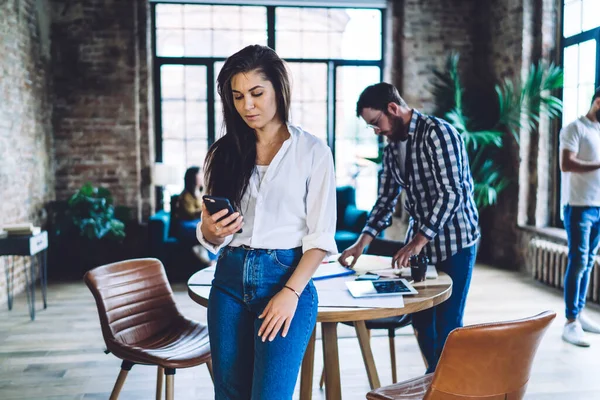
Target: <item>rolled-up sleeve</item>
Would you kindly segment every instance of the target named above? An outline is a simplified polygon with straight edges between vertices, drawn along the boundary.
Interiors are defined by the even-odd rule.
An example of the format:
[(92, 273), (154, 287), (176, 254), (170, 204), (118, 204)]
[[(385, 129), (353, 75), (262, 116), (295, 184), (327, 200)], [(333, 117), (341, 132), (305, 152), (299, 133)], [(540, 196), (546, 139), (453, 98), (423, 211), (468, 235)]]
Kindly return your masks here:
[(316, 248), (326, 251), (328, 255), (337, 254), (338, 252), (334, 237), (336, 225), (336, 196), (335, 175), (332, 155), (329, 149), (324, 143), (320, 143), (315, 150), (308, 185), (306, 200), (307, 217), (306, 218), (308, 233), (303, 237), (302, 242), (303, 252)]
[(228, 236), (225, 240), (223, 244), (217, 246), (207, 241), (204, 237), (201, 231), (201, 222), (198, 222), (196, 229), (196, 235), (199, 242), (204, 247), (213, 254), (218, 254), (219, 250), (228, 245), (233, 239), (233, 235)]

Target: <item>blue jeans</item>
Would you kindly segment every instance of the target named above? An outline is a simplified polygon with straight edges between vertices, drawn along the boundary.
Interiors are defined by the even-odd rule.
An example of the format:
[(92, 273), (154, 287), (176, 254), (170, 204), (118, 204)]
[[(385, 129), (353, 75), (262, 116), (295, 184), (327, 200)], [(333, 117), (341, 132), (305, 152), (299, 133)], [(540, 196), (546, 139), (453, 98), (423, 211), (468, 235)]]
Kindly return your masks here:
[(412, 314), (412, 323), (417, 333), (417, 338), (421, 351), (427, 362), (428, 366), (427, 373), (434, 372), (436, 368), (446, 340), (450, 332), (456, 328), (463, 326), (463, 317), (467, 294), (469, 289), (473, 268), (475, 263), (477, 246), (475, 245), (460, 250), (451, 257), (436, 264), (436, 269), (446, 273), (452, 278), (453, 284), (451, 297), (435, 307)]
[(564, 284), (565, 313), (567, 319), (575, 319), (585, 306), (589, 280), (594, 263), (594, 259), (597, 251), (600, 237), (600, 207), (584, 207), (567, 205), (564, 209), (564, 224), (568, 238), (568, 265), (565, 273)]
[(208, 314), (208, 324), (214, 374), (215, 400), (250, 399), (291, 399), (293, 394), (302, 359), (316, 323), (318, 300), (317, 292), (311, 280), (302, 293), (287, 335), (284, 339), (280, 332), (272, 342), (263, 342), (257, 334), (263, 320), (257, 319), (271, 298), (282, 289), (302, 257), (302, 248), (283, 250), (246, 249), (241, 247), (225, 247), (218, 261), (209, 299)]

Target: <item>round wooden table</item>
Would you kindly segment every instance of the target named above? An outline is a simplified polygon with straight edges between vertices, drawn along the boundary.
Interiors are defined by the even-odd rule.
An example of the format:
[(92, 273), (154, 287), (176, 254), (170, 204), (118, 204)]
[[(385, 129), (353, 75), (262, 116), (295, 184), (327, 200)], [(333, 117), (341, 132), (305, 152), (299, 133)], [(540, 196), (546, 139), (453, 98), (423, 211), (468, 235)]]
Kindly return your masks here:
[[(321, 323), (325, 372), (325, 383), (326, 399), (331, 400), (341, 399), (341, 388), (337, 336), (337, 323), (342, 322), (354, 322), (370, 385), (372, 389), (380, 387), (378, 375), (376, 371), (365, 321), (413, 313), (433, 307), (449, 298), (452, 291), (452, 280), (446, 273), (440, 273), (437, 278), (413, 284), (419, 294), (403, 296), (404, 305), (399, 307), (398, 296), (381, 297), (374, 299), (365, 299), (366, 303), (361, 303), (361, 299), (352, 299), (346, 288), (345, 281), (355, 279), (354, 275), (314, 281), (319, 295), (319, 305), (317, 321)], [(188, 294), (197, 303), (207, 307), (214, 272), (214, 268), (208, 268), (194, 274), (188, 282)], [(312, 381), (314, 370), (315, 332), (314, 330), (303, 360), (301, 375), (300, 400), (311, 399), (312, 393)], [(376, 307), (362, 308), (369, 301), (377, 303)]]

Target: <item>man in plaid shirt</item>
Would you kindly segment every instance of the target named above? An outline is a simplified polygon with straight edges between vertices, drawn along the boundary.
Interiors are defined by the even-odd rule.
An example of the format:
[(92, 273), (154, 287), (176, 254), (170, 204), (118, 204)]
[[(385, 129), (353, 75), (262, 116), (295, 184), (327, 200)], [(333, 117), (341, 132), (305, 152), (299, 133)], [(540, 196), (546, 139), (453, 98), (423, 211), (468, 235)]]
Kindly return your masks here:
[[(368, 87), (362, 92), (357, 103), (357, 116), (362, 117), (377, 135), (386, 137), (388, 143), (384, 150), (383, 169), (380, 177), (378, 199), (357, 242), (342, 253), (340, 260), (341, 264), (353, 266), (364, 250), (379, 233), (391, 225), (392, 215), (401, 190), (407, 191), (404, 207), (410, 216), (406, 244), (395, 253), (392, 262), (394, 268), (408, 267), (410, 257), (424, 253), (439, 271), (447, 273), (453, 279), (453, 288), (451, 297), (436, 307), (413, 314), (412, 321), (417, 334), (419, 345), (428, 365), (427, 373), (434, 372), (449, 331), (463, 325), (463, 314), (476, 254), (476, 244), (480, 237), (478, 226), (478, 214), (473, 196), (473, 181), (464, 144), (458, 132), (446, 121), (425, 115), (409, 107), (392, 84), (379, 83)], [(347, 260), (351, 255), (353, 259), (349, 265)]]

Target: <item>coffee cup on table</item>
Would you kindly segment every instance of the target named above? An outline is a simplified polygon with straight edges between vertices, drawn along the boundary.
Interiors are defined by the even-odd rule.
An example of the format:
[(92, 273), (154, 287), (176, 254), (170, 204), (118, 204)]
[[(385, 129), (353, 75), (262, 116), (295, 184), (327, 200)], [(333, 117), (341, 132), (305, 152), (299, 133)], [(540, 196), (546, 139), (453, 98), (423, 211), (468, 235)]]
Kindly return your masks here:
[(419, 255), (414, 255), (410, 257), (411, 278), (415, 282), (421, 282), (425, 280), (426, 276), (427, 268), (429, 260), (427, 256), (421, 254)]

